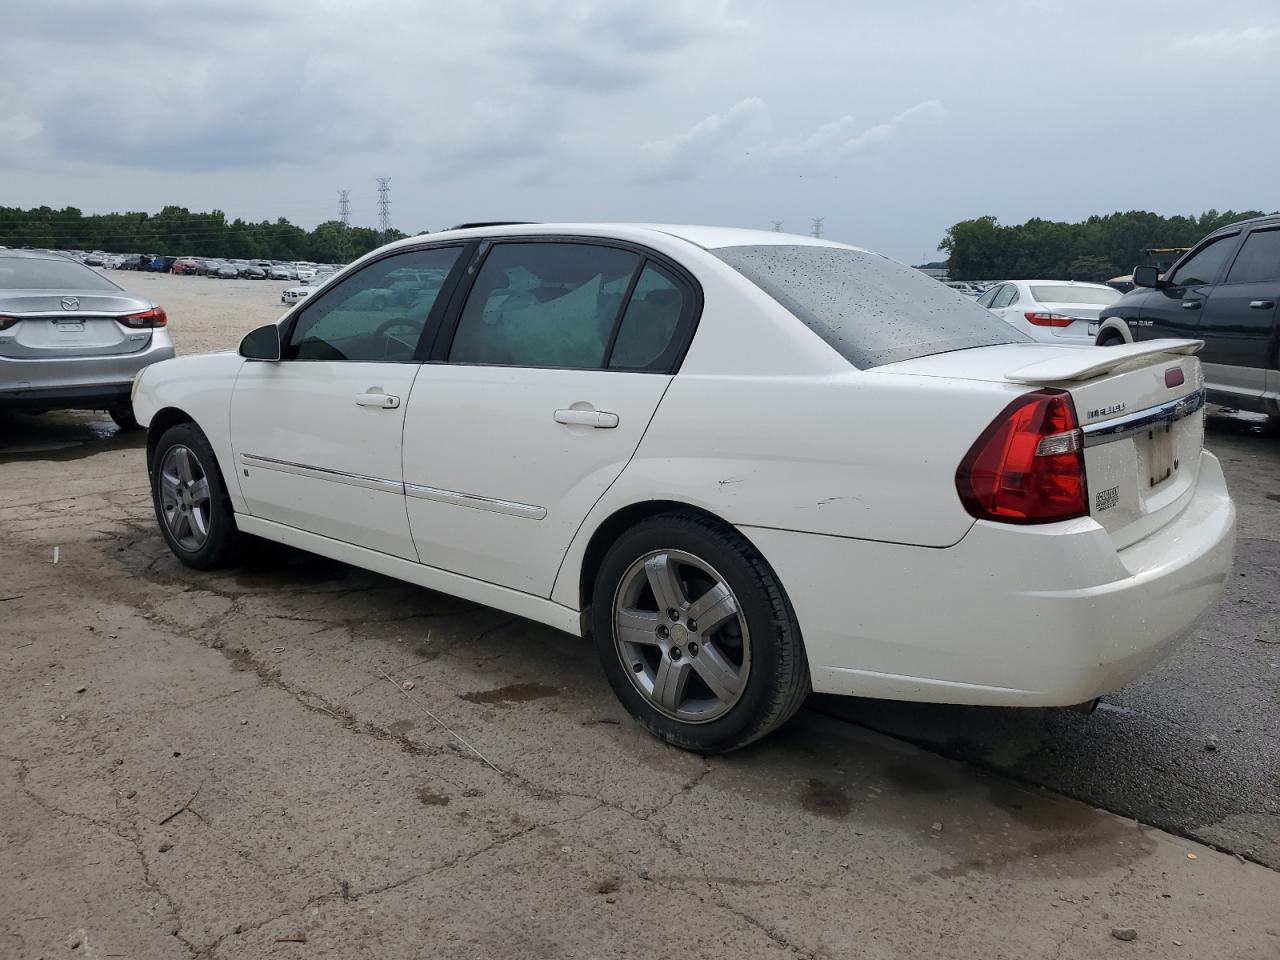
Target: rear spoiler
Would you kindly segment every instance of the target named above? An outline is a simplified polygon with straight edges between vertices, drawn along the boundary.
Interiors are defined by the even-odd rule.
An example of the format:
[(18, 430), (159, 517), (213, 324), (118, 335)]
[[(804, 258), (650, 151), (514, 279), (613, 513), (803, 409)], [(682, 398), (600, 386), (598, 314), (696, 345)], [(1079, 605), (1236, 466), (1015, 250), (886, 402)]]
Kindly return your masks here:
[(1005, 375), (1007, 380), (1018, 383), (1035, 384), (1059, 381), (1082, 381), (1107, 373), (1135, 359), (1162, 354), (1171, 355), (1193, 355), (1202, 349), (1205, 341), (1185, 339), (1159, 339), (1110, 347), (1085, 347), (1060, 356), (1027, 365)]

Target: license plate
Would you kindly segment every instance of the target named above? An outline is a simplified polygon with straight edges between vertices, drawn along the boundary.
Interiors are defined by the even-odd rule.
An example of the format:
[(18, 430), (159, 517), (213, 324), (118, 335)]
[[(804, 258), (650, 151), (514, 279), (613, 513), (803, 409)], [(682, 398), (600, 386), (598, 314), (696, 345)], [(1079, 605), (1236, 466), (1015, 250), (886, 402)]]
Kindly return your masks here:
[(85, 328), (83, 322), (55, 321), (55, 327), (61, 333), (76, 333), (83, 332)]
[(1149, 453), (1148, 458), (1150, 473), (1150, 486), (1155, 487), (1173, 476), (1177, 467), (1174, 454), (1173, 432), (1169, 425), (1154, 428), (1149, 441)]
[(1096, 336), (1099, 327), (1099, 323), (1090, 323), (1088, 326), (1088, 336)]

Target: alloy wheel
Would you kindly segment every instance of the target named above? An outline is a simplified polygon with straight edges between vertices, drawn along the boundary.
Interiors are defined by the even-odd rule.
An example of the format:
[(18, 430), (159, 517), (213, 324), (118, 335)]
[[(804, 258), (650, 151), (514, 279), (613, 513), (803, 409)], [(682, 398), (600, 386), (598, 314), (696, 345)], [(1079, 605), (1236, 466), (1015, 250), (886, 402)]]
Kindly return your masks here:
[(750, 669), (750, 647), (748, 627), (741, 605), (724, 578), (704, 560), (682, 550), (659, 550), (642, 555), (625, 572), (616, 591), (613, 606), (614, 641), (617, 653), (633, 686), (655, 709), (677, 720), (696, 723), (710, 722), (729, 712), (744, 693)]
[(190, 448), (183, 445), (173, 445), (165, 454), (159, 472), (159, 495), (162, 515), (167, 529), (174, 541), (185, 551), (196, 552), (205, 544), (210, 532), (211, 504), (208, 478), (199, 460)]

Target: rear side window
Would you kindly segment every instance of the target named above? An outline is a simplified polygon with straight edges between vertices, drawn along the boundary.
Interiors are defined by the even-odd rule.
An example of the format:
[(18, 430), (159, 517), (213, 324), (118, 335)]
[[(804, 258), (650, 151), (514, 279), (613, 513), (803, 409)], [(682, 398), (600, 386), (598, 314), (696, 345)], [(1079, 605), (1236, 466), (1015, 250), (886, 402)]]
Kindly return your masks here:
[(448, 359), (452, 363), (586, 369), (603, 367), (609, 342), (624, 299), (642, 259), (634, 252), (599, 245), (555, 242), (497, 243), (485, 258), (460, 317)]
[(1227, 277), (1226, 283), (1243, 283), (1276, 280), (1280, 279), (1280, 229), (1254, 231), (1246, 239)]
[(999, 293), (993, 302), (992, 307), (998, 309), (1003, 308), (1012, 304), (1017, 297), (1017, 288), (1012, 284), (1007, 284), (1001, 288)]
[(649, 262), (640, 275), (623, 317), (608, 364), (611, 369), (637, 370), (668, 367), (665, 358), (673, 344), (686, 299), (682, 286), (665, 270)]
[(970, 299), (912, 268), (870, 252), (847, 248), (806, 245), (762, 245), (718, 248), (713, 253), (785, 307), (853, 365), (862, 369), (934, 354), (989, 345), (1029, 341), (1027, 337)]
[(90, 268), (79, 263), (59, 258), (9, 257), (0, 256), (0, 289), (85, 291), (92, 290), (104, 290), (119, 292), (121, 288)]

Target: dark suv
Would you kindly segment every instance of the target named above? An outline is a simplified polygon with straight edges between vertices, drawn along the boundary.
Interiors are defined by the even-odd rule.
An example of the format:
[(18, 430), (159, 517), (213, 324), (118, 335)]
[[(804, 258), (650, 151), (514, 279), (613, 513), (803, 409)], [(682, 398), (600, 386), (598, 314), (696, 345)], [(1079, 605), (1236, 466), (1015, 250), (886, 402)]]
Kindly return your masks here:
[(1180, 258), (1162, 279), (1154, 266), (1134, 268), (1135, 289), (1101, 312), (1096, 342), (1100, 346), (1167, 337), (1202, 339), (1206, 345), (1201, 353), (1210, 402), (1280, 417), (1280, 308), (1280, 214), (1236, 223), (1215, 231)]

